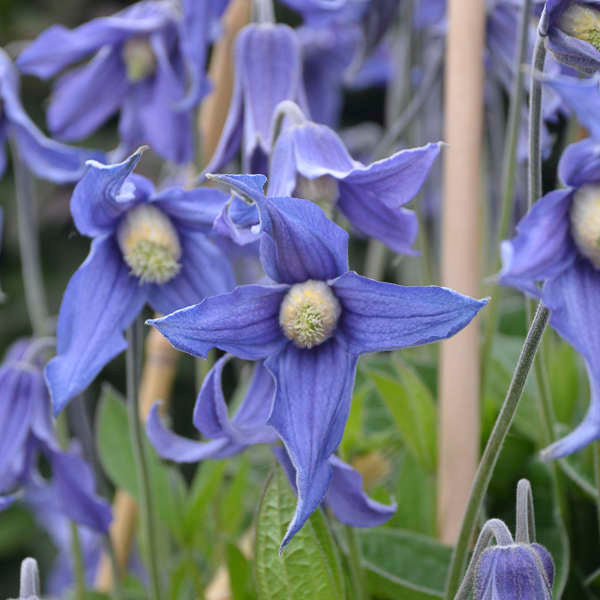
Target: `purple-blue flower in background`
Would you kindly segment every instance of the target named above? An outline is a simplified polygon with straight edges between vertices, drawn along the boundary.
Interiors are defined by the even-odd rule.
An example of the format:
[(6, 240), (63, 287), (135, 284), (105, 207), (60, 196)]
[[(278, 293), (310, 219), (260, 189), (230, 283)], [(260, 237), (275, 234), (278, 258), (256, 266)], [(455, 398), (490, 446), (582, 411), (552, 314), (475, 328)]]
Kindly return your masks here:
[(590, 381), (591, 399), (588, 411), (583, 421), (573, 432), (544, 450), (543, 455), (547, 459), (557, 458), (575, 452), (600, 436), (600, 325), (596, 327), (597, 319), (595, 303), (600, 291), (600, 114), (600, 90), (598, 77), (582, 80), (563, 77), (546, 82), (574, 110), (579, 120), (590, 132), (592, 137), (567, 147), (559, 161), (559, 177), (565, 187), (551, 192), (539, 200), (517, 227), (517, 234), (512, 240), (503, 242), (502, 249), (503, 266), (500, 276), (500, 281), (539, 298), (551, 311), (550, 323), (585, 359)]
[(293, 100), (306, 107), (305, 93), (303, 87), (300, 45), (296, 33), (287, 25), (250, 24), (239, 33), (235, 46), (235, 79), (230, 108), (219, 143), (205, 171), (212, 172), (221, 170), (242, 147), (242, 168), (243, 172), (266, 173), (273, 135), (272, 121), (277, 105), (284, 100)]
[(85, 389), (103, 367), (127, 346), (123, 334), (147, 301), (157, 312), (166, 313), (197, 302), (204, 297), (231, 290), (235, 283), (228, 258), (207, 236), (217, 215), (227, 200), (227, 195), (215, 189), (201, 188), (188, 191), (175, 187), (155, 193), (152, 183), (144, 177), (131, 173), (141, 156), (139, 151), (121, 163), (112, 166), (89, 161), (87, 170), (73, 192), (71, 210), (76, 228), (82, 234), (92, 238), (90, 254), (69, 281), (60, 307), (57, 335), (57, 355), (45, 368), (55, 414), (59, 412), (72, 397)]
[(338, 135), (327, 126), (314, 123), (307, 119), (296, 105), (288, 102), (281, 105), (281, 128), (271, 156), (268, 196), (293, 196), (314, 201), (328, 213), (336, 205), (356, 230), (380, 240), (397, 253), (416, 254), (412, 247), (417, 235), (418, 223), (414, 212), (404, 207), (419, 191), (440, 151), (440, 143), (431, 143), (419, 148), (400, 151), (389, 157), (366, 166), (352, 159)]
[[(291, 484), (295, 490), (296, 474), (295, 469), (285, 449), (276, 444), (279, 440), (276, 431), (266, 423), (272, 410), (276, 383), (261, 361), (257, 362), (247, 391), (234, 417), (229, 418), (222, 388), (222, 372), (231, 355), (224, 355), (208, 374), (198, 395), (194, 411), (193, 423), (209, 441), (193, 441), (176, 435), (165, 428), (159, 416), (159, 404), (154, 405), (147, 422), (148, 437), (160, 455), (176, 462), (195, 462), (209, 458), (224, 458), (234, 455), (255, 444), (270, 444), (275, 455), (285, 470)], [(369, 499), (362, 490), (362, 476), (354, 469), (332, 454), (328, 460), (332, 475), (331, 481), (323, 499), (340, 521), (356, 527), (372, 527), (382, 524), (392, 517), (396, 509), (395, 505), (387, 506)]]
[(328, 219), (323, 211), (312, 202), (295, 198), (265, 198), (262, 189), (266, 181), (265, 176), (212, 176), (249, 202), (257, 204), (260, 220), (260, 258), (266, 273), (274, 283), (270, 285), (247, 285), (150, 322), (180, 350), (204, 357), (213, 346), (247, 360), (263, 360), (276, 381), (276, 395), (268, 421), (281, 438), (296, 472), (297, 510), (282, 543), (286, 545), (326, 495), (332, 476), (330, 458), (341, 440), (349, 410), (357, 360), (362, 354), (428, 343), (451, 336), (469, 323), (485, 303), (444, 288), (432, 287), (406, 287), (373, 281), (348, 270), (347, 233)]
[(122, 144), (120, 153), (123, 157), (141, 144), (148, 144), (164, 158), (177, 163), (189, 162), (193, 156), (193, 108), (210, 88), (204, 75), (206, 47), (211, 26), (223, 7), (221, 2), (210, 0), (199, 2), (186, 1), (183, 14), (172, 2), (146, 0), (132, 5), (110, 17), (97, 18), (73, 30), (57, 25), (50, 27), (22, 52), (16, 63), (22, 71), (46, 79), (81, 61), (92, 57), (88, 63), (74, 68), (57, 79), (47, 115), (48, 125), (53, 135), (62, 140), (78, 140), (92, 133), (114, 114), (120, 111), (119, 134)]
[(83, 173), (85, 161), (89, 159), (102, 159), (103, 153), (95, 151), (70, 147), (47, 138), (26, 114), (19, 98), (19, 74), (6, 52), (0, 48), (0, 178), (6, 169), (6, 143), (11, 140), (20, 158), (33, 173), (40, 178), (59, 183), (76, 181)]
[(540, 33), (546, 37), (546, 46), (557, 60), (586, 74), (592, 74), (600, 69), (600, 0), (547, 0), (545, 4), (544, 15), (540, 23)]
[[(107, 531), (112, 518), (110, 506), (94, 492), (95, 485), (92, 471), (74, 448), (68, 451), (61, 450), (55, 436), (50, 413), (50, 401), (44, 379), (41, 355), (47, 346), (39, 341), (22, 339), (10, 346), (0, 367), (0, 424), (3, 432), (0, 444), (0, 508), (5, 508), (21, 497), (27, 502), (45, 498), (45, 504), (52, 507), (53, 511), (97, 531)], [(44, 456), (50, 464), (52, 475), (50, 480), (44, 479), (38, 471), (37, 464), (40, 454)]]

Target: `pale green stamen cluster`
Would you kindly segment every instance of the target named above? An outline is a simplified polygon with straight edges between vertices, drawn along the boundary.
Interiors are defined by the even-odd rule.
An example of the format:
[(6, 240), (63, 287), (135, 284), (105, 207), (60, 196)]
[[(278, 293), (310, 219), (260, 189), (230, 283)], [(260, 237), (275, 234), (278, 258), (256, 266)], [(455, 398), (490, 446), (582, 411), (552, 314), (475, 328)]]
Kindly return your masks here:
[(320, 344), (330, 338), (334, 331), (341, 313), (340, 303), (326, 283), (321, 281), (309, 280), (303, 283), (293, 285), (288, 292), (281, 305), (279, 317), (279, 322), (287, 338), (293, 341), (295, 345), (301, 348), (311, 348)]
[(577, 4), (572, 4), (567, 10), (563, 12), (558, 21), (557, 25), (566, 34), (592, 44), (596, 49), (600, 50), (600, 11), (594, 8)]
[(574, 240), (580, 252), (589, 259), (596, 268), (600, 269), (600, 185), (587, 185), (581, 187), (575, 194), (570, 214), (571, 222), (571, 232)]
[(126, 68), (128, 79), (132, 82), (138, 82), (153, 74), (156, 68), (156, 58), (149, 41), (145, 38), (134, 37), (125, 42), (122, 49), (122, 55)]
[(162, 284), (168, 282), (177, 275), (181, 268), (179, 260), (181, 256), (181, 249), (177, 232), (167, 215), (152, 205), (142, 204), (129, 211), (124, 218), (119, 227), (117, 236), (124, 259), (134, 276), (138, 277), (141, 283), (149, 283)]

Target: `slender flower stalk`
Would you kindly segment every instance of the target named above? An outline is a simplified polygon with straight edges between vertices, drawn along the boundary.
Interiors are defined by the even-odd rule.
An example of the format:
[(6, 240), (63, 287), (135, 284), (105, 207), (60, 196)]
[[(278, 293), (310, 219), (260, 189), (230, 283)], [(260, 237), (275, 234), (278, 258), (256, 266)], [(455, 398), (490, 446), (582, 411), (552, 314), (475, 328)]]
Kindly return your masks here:
[(151, 600), (160, 600), (161, 596), (154, 522), (153, 500), (151, 493), (149, 473), (143, 438), (143, 428), (139, 418), (139, 383), (141, 371), (141, 363), (143, 343), (142, 322), (139, 316), (134, 323), (127, 331), (128, 349), (126, 354), (128, 418), (139, 484), (141, 517), (148, 550), (148, 563), (150, 594)]
[(361, 555), (359, 543), (355, 530), (352, 526), (346, 525), (344, 528), (346, 533), (346, 537), (348, 545), (348, 555), (350, 570), (350, 574), (352, 585), (352, 592), (354, 600), (368, 600), (368, 596), (366, 592), (363, 568), (361, 562)]
[(80, 540), (76, 524), (72, 520), (69, 524), (70, 528), (71, 542), (71, 550), (73, 558), (73, 565), (75, 589), (74, 596), (74, 600), (85, 600), (86, 594), (86, 589), (84, 564)]
[(595, 499), (596, 505), (597, 515), (598, 521), (598, 525), (600, 528), (600, 442), (596, 442), (593, 444), (594, 466), (594, 476), (597, 495)]
[[(531, 0), (525, 0), (522, 9), (518, 48), (515, 58), (513, 87), (510, 103), (508, 121), (508, 130), (505, 143), (502, 172), (502, 180), (503, 184), (501, 218), (497, 236), (498, 241), (506, 239), (514, 207), (517, 147), (521, 118), (521, 110), (524, 92), (524, 76), (522, 67), (525, 62), (528, 45), (528, 35)], [(500, 294), (499, 287), (492, 297), (488, 308), (487, 321), (483, 344), (482, 357), (481, 391), (485, 390), (486, 378), (491, 359), (494, 336), (498, 327)], [(499, 270), (500, 262), (497, 257), (494, 267), (494, 271)]]
[(481, 459), (470, 494), (458, 541), (452, 557), (445, 596), (446, 600), (454, 599), (462, 578), (469, 551), (470, 542), (474, 533), (479, 512), (505, 439), (517, 409), (529, 373), (531, 368), (549, 317), (549, 311), (540, 304), (537, 309), (536, 313), (526, 338), (505, 399)]
[(47, 304), (40, 261), (38, 234), (34, 221), (34, 182), (31, 174), (25, 165), (15, 144), (10, 143), (12, 155), (16, 189), (18, 229), (18, 235), (27, 310), (35, 338), (48, 335), (48, 313)]

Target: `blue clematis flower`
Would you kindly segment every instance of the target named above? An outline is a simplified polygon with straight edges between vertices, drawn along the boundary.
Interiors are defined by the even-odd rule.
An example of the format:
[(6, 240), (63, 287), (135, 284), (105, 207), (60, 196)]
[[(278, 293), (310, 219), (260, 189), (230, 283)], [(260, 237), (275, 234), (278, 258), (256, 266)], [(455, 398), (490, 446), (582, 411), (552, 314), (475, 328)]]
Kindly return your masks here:
[(268, 192), (269, 196), (287, 196), (292, 195), (314, 201), (327, 211), (335, 204), (356, 230), (380, 240), (398, 253), (416, 254), (412, 247), (417, 234), (418, 224), (415, 212), (403, 207), (419, 192), (440, 151), (441, 143), (431, 143), (419, 148), (400, 151), (390, 157), (366, 166), (352, 159), (338, 135), (331, 128), (308, 121), (296, 105), (286, 102), (279, 109), (282, 116), (282, 127), (272, 154)]
[[(110, 507), (105, 501), (95, 495), (93, 474), (89, 466), (80, 458), (76, 449), (66, 452), (61, 449), (56, 439), (50, 415), (50, 401), (44, 380), (40, 353), (45, 347), (36, 340), (19, 340), (9, 348), (0, 369), (0, 387), (3, 399), (0, 405), (0, 421), (3, 433), (0, 445), (0, 510), (10, 506), (15, 500), (22, 498), (27, 502), (34, 502), (43, 497), (45, 505), (52, 506), (53, 511), (97, 531), (107, 531), (112, 518)], [(37, 469), (37, 458), (41, 453), (51, 465), (52, 476), (49, 481), (42, 478)]]
[(46, 79), (93, 55), (91, 61), (64, 74), (56, 82), (47, 115), (49, 128), (56, 137), (63, 140), (77, 140), (91, 134), (111, 116), (120, 110), (119, 133), (123, 145), (122, 156), (142, 144), (149, 144), (161, 156), (176, 163), (185, 163), (193, 158), (193, 107), (209, 89), (204, 73), (206, 48), (211, 24), (223, 9), (222, 2), (211, 0), (204, 2), (186, 2), (182, 14), (172, 2), (147, 0), (136, 3), (112, 16), (95, 19), (73, 30), (55, 24), (41, 34), (19, 57), (17, 63), (22, 71)]
[(0, 177), (5, 172), (7, 162), (5, 149), (7, 141), (14, 143), (20, 157), (31, 171), (38, 177), (59, 183), (77, 181), (83, 172), (85, 161), (89, 159), (101, 160), (104, 155), (100, 152), (69, 147), (46, 137), (26, 114), (19, 99), (19, 77), (18, 72), (8, 55), (0, 47)]
[(341, 440), (348, 415), (357, 359), (362, 354), (427, 343), (451, 336), (466, 325), (485, 304), (447, 289), (434, 287), (405, 287), (373, 281), (348, 270), (347, 253), (348, 234), (330, 221), (319, 207), (309, 201), (292, 198), (265, 198), (262, 191), (266, 178), (262, 176), (221, 176), (215, 179), (258, 207), (260, 219), (260, 257), (267, 276), (276, 283), (269, 285), (248, 285), (150, 322), (179, 349), (203, 357), (213, 346), (248, 360), (263, 360), (276, 381), (276, 395), (268, 421), (281, 438), (296, 472), (298, 508), (283, 541), (283, 547), (320, 503), (327, 491), (332, 477), (330, 458)]
[[(194, 462), (210, 458), (225, 458), (234, 455), (255, 444), (271, 444), (273, 452), (286, 472), (293, 488), (296, 484), (296, 470), (285, 449), (276, 444), (279, 440), (276, 432), (267, 422), (272, 409), (275, 396), (275, 381), (262, 362), (257, 362), (247, 391), (234, 417), (230, 419), (227, 413), (227, 407), (222, 390), (222, 370), (232, 356), (224, 355), (208, 374), (198, 395), (193, 418), (194, 424), (209, 441), (199, 442), (180, 437), (166, 429), (160, 420), (158, 403), (153, 407), (147, 422), (148, 437), (160, 455), (176, 462)], [(395, 505), (387, 506), (374, 501), (367, 497), (362, 490), (362, 476), (354, 469), (332, 454), (327, 460), (333, 476), (323, 499), (340, 521), (356, 527), (370, 527), (380, 525), (392, 517), (396, 509)]]
[(230, 108), (218, 146), (205, 171), (210, 172), (220, 171), (234, 156), (242, 146), (242, 169), (246, 172), (267, 172), (267, 159), (271, 151), (272, 131), (272, 119), (278, 104), (285, 99), (297, 101), (306, 108), (305, 92), (303, 87), (300, 46), (295, 31), (286, 25), (252, 24), (245, 27), (238, 36), (235, 47), (235, 79)]
[(546, 37), (546, 47), (557, 60), (586, 74), (592, 74), (600, 69), (600, 0), (547, 0), (539, 27), (540, 33)]
[(156, 194), (150, 181), (131, 172), (141, 157), (141, 149), (120, 164), (106, 165), (91, 161), (83, 177), (75, 188), (71, 201), (71, 210), (78, 232), (92, 238), (91, 252), (71, 279), (66, 289), (59, 313), (57, 337), (57, 356), (47, 364), (46, 374), (55, 413), (59, 412), (72, 397), (84, 390), (105, 365), (127, 347), (123, 334), (147, 301), (157, 312), (166, 313), (197, 302), (204, 297), (232, 289), (235, 281), (226, 255), (205, 235), (212, 230), (212, 223), (228, 197), (218, 190), (205, 188), (186, 191), (173, 187)]

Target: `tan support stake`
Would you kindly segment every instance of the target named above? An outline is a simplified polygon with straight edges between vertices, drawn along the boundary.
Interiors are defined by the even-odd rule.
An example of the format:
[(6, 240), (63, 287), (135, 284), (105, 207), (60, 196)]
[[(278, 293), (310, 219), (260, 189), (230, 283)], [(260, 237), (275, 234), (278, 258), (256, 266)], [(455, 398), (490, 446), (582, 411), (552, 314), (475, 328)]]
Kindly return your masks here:
[[(448, 4), (448, 31), (445, 82), (445, 141), (450, 145), (444, 152), (444, 191), (442, 237), (442, 284), (474, 297), (479, 297), (481, 272), (480, 227), (480, 205), (483, 199), (481, 168), (483, 107), (485, 0), (450, 0)], [(479, 368), (480, 336), (478, 318), (457, 335), (441, 344), (440, 361), (439, 394), (438, 525), (440, 540), (450, 545), (456, 542), (479, 457), (480, 420), (479, 409)]]

